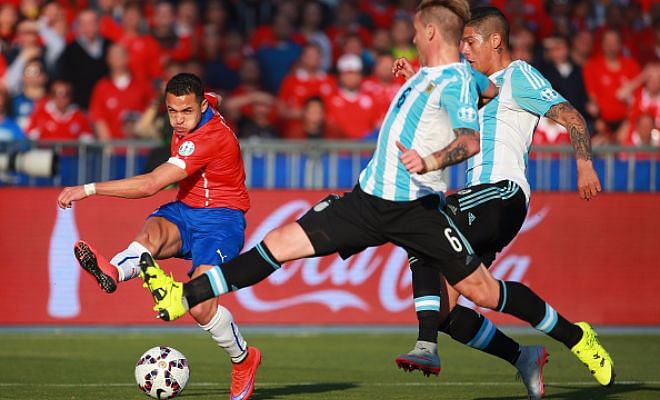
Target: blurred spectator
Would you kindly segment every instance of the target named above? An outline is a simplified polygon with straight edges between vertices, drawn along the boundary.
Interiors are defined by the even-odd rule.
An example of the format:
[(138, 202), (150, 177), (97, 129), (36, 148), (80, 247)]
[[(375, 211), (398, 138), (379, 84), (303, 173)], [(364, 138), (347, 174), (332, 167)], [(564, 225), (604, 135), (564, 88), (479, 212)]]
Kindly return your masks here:
[(314, 44), (308, 44), (303, 49), (297, 68), (291, 73), (286, 76), (283, 81), (278, 96), (278, 111), (279, 115), (282, 120), (282, 137), (290, 137), (288, 132), (298, 128), (302, 121), (302, 110), (306, 99), (312, 96), (326, 96), (333, 92), (336, 84), (335, 78), (325, 73), (321, 66), (322, 57), (320, 48)]
[(324, 99), (328, 124), (332, 129), (337, 131), (339, 138), (350, 139), (364, 139), (373, 133), (377, 126), (379, 121), (378, 109), (374, 101), (368, 93), (361, 89), (362, 81), (362, 71), (363, 67), (361, 59), (357, 55), (350, 54), (341, 56), (337, 62), (338, 78), (338, 89)]
[(274, 99), (266, 97), (256, 97), (252, 102), (252, 111), (251, 116), (242, 116), (238, 122), (238, 137), (247, 139), (252, 137), (267, 138), (277, 138), (278, 134), (271, 118), (271, 110), (273, 105)]
[(373, 34), (373, 38), (372, 45), (371, 49), (374, 54), (387, 53), (392, 53), (392, 41), (389, 29), (377, 29)]
[[(286, 20), (292, 26), (296, 23), (298, 11), (296, 7), (292, 1), (283, 1), (278, 5), (276, 14), (272, 21), (261, 25), (251, 34), (249, 43), (251, 47), (255, 52), (265, 46), (274, 46), (281, 40), (278, 36), (276, 24), (278, 19)], [(306, 41), (305, 37), (300, 33), (291, 28), (290, 40), (299, 45), (303, 45)]]
[(97, 13), (92, 10), (82, 10), (77, 17), (77, 26), (75, 40), (67, 45), (59, 61), (60, 76), (63, 80), (73, 83), (73, 99), (83, 110), (87, 110), (94, 85), (109, 72), (106, 62), (106, 57), (110, 42), (99, 35), (99, 19)]
[[(639, 131), (637, 125), (641, 117), (650, 117), (653, 128), (660, 127), (660, 64), (653, 64), (646, 67), (642, 73), (635, 79), (632, 82), (623, 94), (627, 97), (632, 95), (632, 101), (626, 122), (622, 125), (617, 134), (618, 139), (621, 144), (635, 144), (634, 134)], [(641, 85), (641, 90), (637, 90), (637, 85)]]
[(335, 138), (341, 137), (340, 132), (330, 132), (331, 127), (326, 122), (325, 106), (321, 97), (317, 96), (308, 97), (303, 105), (302, 116), (302, 122), (300, 125), (293, 127), (291, 131), (287, 132), (287, 137), (291, 139), (312, 139)]
[(152, 34), (162, 50), (166, 55), (166, 60), (170, 61), (182, 62), (190, 59), (193, 53), (192, 40), (192, 33), (189, 29), (181, 30), (175, 29), (175, 18), (176, 16), (174, 6), (168, 1), (161, 0), (157, 2), (154, 8)]
[(300, 31), (307, 43), (316, 44), (321, 52), (321, 68), (326, 71), (330, 70), (333, 61), (332, 54), (332, 46), (327, 36), (323, 31), (323, 6), (317, 1), (309, 1), (304, 3)]
[(5, 54), (9, 49), (15, 38), (16, 25), (18, 21), (18, 11), (14, 5), (5, 3), (6, 4), (0, 4), (0, 51)]
[(537, 65), (535, 54), (535, 37), (533, 33), (529, 28), (523, 26), (511, 31), (510, 39), (511, 53), (512, 60), (522, 60), (532, 64)]
[(397, 17), (394, 21), (391, 27), (392, 49), (392, 53), (395, 59), (402, 58), (406, 58), (416, 68), (419, 64), (417, 52), (412, 40), (414, 36), (414, 30), (412, 22), (408, 17)]
[(383, 29), (389, 28), (392, 24), (397, 9), (387, 0), (373, 0), (369, 1), (359, 1), (359, 10), (366, 14), (371, 20), (371, 21), (376, 28)]
[(0, 87), (0, 141), (5, 141), (22, 140), (26, 138), (23, 131), (19, 126), (12, 114), (11, 100), (6, 89)]
[(542, 74), (548, 79), (554, 89), (556, 90), (564, 97), (586, 118), (588, 117), (586, 109), (588, 98), (586, 92), (583, 75), (581, 67), (572, 62), (569, 56), (568, 42), (564, 37), (556, 36), (551, 36), (543, 41), (545, 52), (545, 62), (541, 69)]
[(641, 44), (640, 42), (640, 54), (639, 61), (641, 65), (645, 65), (653, 63), (660, 63), (660, 15), (654, 21), (650, 30), (649, 34)]
[(239, 75), (245, 58), (244, 38), (237, 31), (230, 31), (224, 35), (224, 42), (218, 42), (219, 36), (211, 32), (205, 32), (203, 43), (203, 50), (208, 60), (205, 67), (204, 77), (206, 85), (214, 90), (225, 91), (232, 91), (239, 85), (240, 81)]
[(336, 60), (342, 53), (342, 47), (345, 40), (346, 36), (352, 33), (359, 35), (366, 47), (371, 47), (371, 35), (370, 31), (360, 24), (360, 14), (355, 4), (355, 0), (340, 0), (335, 9), (335, 20), (333, 25), (329, 26), (326, 30), (329, 39), (333, 47), (333, 56)]
[[(206, 8), (204, 12), (204, 33), (210, 32), (216, 32), (219, 34), (223, 34), (228, 31), (230, 27), (227, 25), (232, 25), (232, 21), (229, 21), (229, 14), (227, 8), (222, 0), (209, 0), (206, 4)], [(237, 21), (233, 21), (233, 28), (237, 29)]]
[(377, 56), (376, 63), (372, 75), (365, 79), (362, 84), (362, 89), (371, 96), (374, 101), (379, 123), (381, 122), (388, 110), (390, 103), (403, 84), (403, 80), (395, 78), (392, 73), (392, 66), (395, 58), (389, 53), (384, 53)]
[(100, 140), (119, 139), (128, 139), (134, 136), (133, 127), (154, 97), (153, 89), (143, 81), (134, 78), (129, 69), (128, 51), (120, 44), (114, 44), (108, 49), (107, 61), (109, 68), (109, 76), (102, 78), (94, 87), (90, 102), (89, 113), (97, 135)]
[(253, 108), (255, 103), (267, 104), (270, 106), (269, 111), (269, 116), (270, 124), (275, 124), (278, 119), (276, 101), (275, 97), (263, 89), (260, 83), (261, 79), (260, 69), (257, 61), (253, 58), (246, 58), (242, 65), (240, 72), (240, 84), (228, 97), (221, 105), (225, 112), (223, 114), (236, 126), (242, 117), (253, 118), (254, 109)]
[(144, 81), (151, 85), (158, 84), (163, 75), (162, 67), (163, 57), (162, 51), (156, 40), (151, 36), (142, 33), (144, 25), (143, 16), (139, 2), (129, 2), (124, 7), (122, 18), (122, 36), (117, 42), (123, 45), (126, 49), (128, 53), (129, 67), (134, 79)]
[[(203, 35), (203, 27), (199, 19), (199, 9), (198, 2), (194, 0), (181, 0), (178, 2), (176, 15), (175, 30), (177, 37), (182, 41), (189, 41), (190, 45), (190, 53), (189, 57), (198, 57), (200, 45)], [(183, 58), (183, 54), (178, 54), (179, 57)]]
[(533, 136), (532, 143), (536, 145), (570, 145), (570, 138), (567, 131), (564, 127), (549, 119), (544, 117), (541, 117)]
[(635, 127), (630, 136), (630, 144), (636, 146), (647, 146), (660, 147), (660, 130), (658, 130), (658, 125), (654, 121), (654, 116), (649, 114), (640, 114), (636, 120)]
[[(38, 103), (45, 97), (47, 89), (46, 88), (48, 78), (46, 74), (45, 67), (42, 61), (38, 58), (33, 58), (26, 63), (21, 76), (18, 80), (19, 84), (18, 91), (13, 91), (14, 85), (7, 84), (7, 88), (12, 97), (12, 105), (16, 119), (21, 129), (25, 130), (29, 121), (30, 116)], [(9, 71), (6, 76), (7, 82), (15, 80), (11, 77)]]
[(366, 49), (359, 35), (353, 33), (346, 35), (344, 43), (342, 49), (342, 54), (352, 54), (356, 55), (362, 59), (364, 71), (371, 71), (375, 61), (372, 53)]
[(592, 57), (585, 66), (583, 72), (588, 95), (591, 102), (595, 103), (598, 112), (592, 107), (588, 108), (592, 118), (603, 121), (596, 124), (596, 130), (605, 135), (600, 140), (612, 141), (614, 134), (627, 116), (627, 106), (626, 99), (621, 91), (627, 82), (635, 78), (640, 73), (640, 68), (636, 61), (622, 55), (621, 39), (618, 31), (609, 30), (604, 33), (602, 41), (602, 54)]
[(275, 44), (269, 45), (264, 45), (257, 51), (256, 56), (261, 68), (264, 87), (271, 93), (278, 93), (282, 81), (301, 54), (301, 46), (297, 44), (293, 41), (293, 29), (291, 21), (283, 14), (277, 14), (273, 22), (273, 30), (276, 40)]
[[(38, 57), (42, 57), (43, 51), (40, 41), (38, 31), (38, 24), (34, 21), (25, 20), (18, 23), (15, 39), (6, 53), (6, 60), (9, 65), (9, 69), (14, 68), (22, 72), (26, 61)], [(7, 82), (11, 85), (13, 83)]]
[(66, 46), (66, 42), (69, 29), (69, 25), (65, 13), (64, 9), (58, 2), (50, 2), (45, 4), (37, 23), (38, 30), (41, 42), (44, 44), (44, 60), (48, 74), (52, 76), (56, 74), (57, 63)]
[(60, 80), (56, 80), (51, 83), (49, 94), (45, 102), (41, 103), (33, 113), (26, 131), (31, 140), (84, 140), (88, 141), (94, 138), (92, 132), (88, 119), (72, 101), (73, 92), (72, 85), (68, 82)]
[(122, 18), (123, 8), (122, 6), (123, 2), (122, 0), (97, 0), (98, 9), (100, 14), (99, 27), (100, 34), (105, 38), (113, 42), (119, 41), (122, 37), (123, 33), (120, 22)]
[(570, 57), (573, 63), (583, 68), (588, 59), (592, 56), (593, 50), (593, 36), (590, 31), (586, 30), (582, 30), (573, 35), (571, 39), (571, 52)]

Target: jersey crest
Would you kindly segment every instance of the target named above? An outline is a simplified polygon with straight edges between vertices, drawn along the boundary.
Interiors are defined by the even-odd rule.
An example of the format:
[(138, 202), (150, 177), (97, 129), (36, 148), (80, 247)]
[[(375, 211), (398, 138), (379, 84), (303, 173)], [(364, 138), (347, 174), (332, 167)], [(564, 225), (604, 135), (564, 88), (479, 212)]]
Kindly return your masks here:
[(185, 141), (185, 142), (181, 144), (178, 150), (179, 155), (184, 156), (184, 157), (189, 156), (194, 153), (195, 148), (195, 144), (191, 141)]

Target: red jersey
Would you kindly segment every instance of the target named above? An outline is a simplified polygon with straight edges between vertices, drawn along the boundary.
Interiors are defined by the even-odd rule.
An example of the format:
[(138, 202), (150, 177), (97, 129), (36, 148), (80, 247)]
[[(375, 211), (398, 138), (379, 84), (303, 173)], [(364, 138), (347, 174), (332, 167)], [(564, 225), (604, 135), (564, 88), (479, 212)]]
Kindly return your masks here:
[(374, 100), (370, 95), (361, 90), (356, 93), (348, 93), (340, 89), (324, 99), (326, 110), (326, 121), (332, 126), (342, 132), (342, 138), (349, 139), (361, 139), (373, 132), (378, 125), (379, 120), (378, 109)]
[(640, 67), (633, 59), (622, 57), (619, 58), (620, 67), (619, 70), (610, 70), (607, 66), (604, 56), (600, 55), (588, 60), (583, 70), (585, 85), (589, 96), (595, 98), (600, 110), (600, 115), (603, 120), (607, 122), (619, 121), (625, 119), (627, 115), (628, 105), (617, 98), (617, 92), (624, 84), (633, 79), (640, 73)]
[(118, 42), (126, 47), (129, 59), (129, 68), (132, 74), (136, 79), (145, 81), (151, 83), (155, 80), (161, 79), (163, 75), (163, 68), (162, 64), (164, 56), (163, 52), (158, 43), (153, 37), (146, 35), (141, 36), (125, 36)]
[(148, 84), (131, 79), (129, 84), (124, 88), (119, 88), (108, 76), (98, 81), (93, 90), (90, 100), (89, 114), (92, 121), (104, 121), (108, 127), (111, 134), (112, 139), (126, 139), (126, 133), (123, 128), (125, 123), (135, 122), (148, 106), (154, 96), (154, 92)]
[(173, 133), (171, 144), (171, 158), (167, 161), (185, 170), (188, 176), (179, 182), (178, 200), (193, 208), (229, 208), (246, 212), (250, 206), (249, 198), (245, 184), (245, 173), (239, 143), (235, 135), (225, 122), (223, 118), (209, 107), (202, 117), (201, 126), (184, 136), (179, 136)]
[(385, 82), (379, 81), (376, 77), (372, 76), (363, 80), (361, 89), (370, 95), (376, 104), (377, 113), (379, 116), (379, 123), (383, 119), (388, 110), (393, 99), (405, 81), (402, 79), (394, 79), (389, 82)]
[(77, 140), (84, 136), (93, 138), (93, 134), (86, 116), (74, 105), (70, 105), (68, 109), (63, 113), (58, 110), (52, 100), (41, 104), (42, 105), (36, 108), (30, 118), (26, 131), (29, 137), (34, 140)]

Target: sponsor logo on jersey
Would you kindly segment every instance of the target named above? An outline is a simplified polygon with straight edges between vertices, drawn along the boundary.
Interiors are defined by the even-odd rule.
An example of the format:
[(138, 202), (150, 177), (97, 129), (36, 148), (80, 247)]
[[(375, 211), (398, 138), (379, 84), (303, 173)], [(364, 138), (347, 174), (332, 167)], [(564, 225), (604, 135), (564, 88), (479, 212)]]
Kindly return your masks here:
[(468, 212), (468, 224), (470, 227), (476, 218), (475, 215), (470, 212)]
[(465, 195), (471, 193), (472, 190), (470, 189), (465, 189), (458, 191), (457, 194), (460, 195)]
[(189, 141), (185, 141), (185, 142), (181, 144), (178, 150), (179, 155), (184, 156), (189, 156), (194, 152), (195, 148), (195, 146), (193, 142)]
[(558, 93), (554, 90), (551, 88), (544, 88), (540, 93), (541, 98), (544, 100), (549, 102), (554, 100), (558, 98)]
[(463, 121), (466, 122), (472, 122), (476, 120), (477, 116), (477, 111), (472, 107), (463, 106), (465, 107), (461, 107), (458, 111), (458, 118)]

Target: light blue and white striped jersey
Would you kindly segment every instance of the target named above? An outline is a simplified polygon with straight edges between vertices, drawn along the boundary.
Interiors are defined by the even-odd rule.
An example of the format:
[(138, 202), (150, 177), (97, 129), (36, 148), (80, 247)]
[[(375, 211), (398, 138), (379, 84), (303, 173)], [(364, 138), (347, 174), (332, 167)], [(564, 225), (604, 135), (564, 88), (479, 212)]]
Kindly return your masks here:
[(447, 184), (441, 170), (421, 174), (409, 174), (399, 159), (400, 152), (396, 145), (397, 140), (408, 148), (415, 149), (423, 157), (447, 146), (455, 137), (452, 129), (465, 128), (479, 130), (477, 115), (477, 91), (475, 83), (466, 65), (462, 63), (453, 63), (448, 65), (433, 67), (423, 67), (403, 85), (393, 100), (380, 128), (376, 150), (370, 161), (359, 177), (360, 187), (367, 193), (387, 200), (398, 201), (410, 201), (427, 195), (446, 191)]
[(479, 110), (479, 121), (481, 128), (481, 152), (467, 160), (467, 186), (510, 180), (516, 182), (524, 192), (528, 202), (530, 197), (530, 187), (526, 177), (528, 154), (532, 141), (532, 137), (539, 120), (552, 106), (566, 101), (536, 69), (524, 61), (515, 60), (506, 68), (493, 74), (489, 77), (499, 89), (499, 95)]

